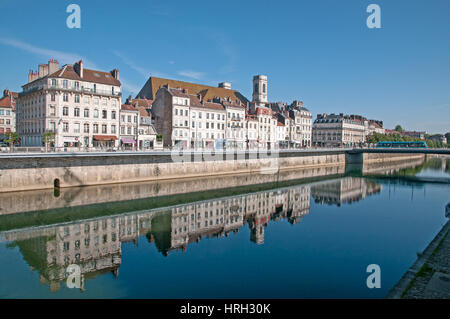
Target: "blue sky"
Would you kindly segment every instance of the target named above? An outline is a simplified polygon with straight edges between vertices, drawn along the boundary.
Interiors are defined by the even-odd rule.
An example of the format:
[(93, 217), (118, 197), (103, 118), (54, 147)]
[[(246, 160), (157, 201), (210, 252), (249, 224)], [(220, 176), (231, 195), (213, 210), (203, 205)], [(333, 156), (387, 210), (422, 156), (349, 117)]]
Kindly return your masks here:
[[(263, 74), (268, 76), (269, 100), (290, 102), (295, 99), (302, 100), (313, 113), (354, 113), (383, 120), (386, 127), (391, 128), (398, 123), (407, 129), (425, 130), (431, 133), (442, 133), (450, 131), (450, 0), (407, 0), (383, 1), (379, 0), (253, 1), (127, 1), (41, 1), (1, 0), (0, 5), (2, 16), (0, 23), (0, 87), (19, 91), (27, 79), (28, 70), (37, 68), (37, 63), (45, 63), (51, 58), (57, 58), (61, 64), (73, 63), (81, 57), (88, 67), (107, 71), (118, 67), (125, 96), (137, 93), (150, 75), (172, 78), (216, 86), (219, 81), (230, 81), (233, 87), (251, 99), (252, 75)], [(69, 29), (66, 25), (66, 8), (71, 2), (81, 6), (81, 29)], [(367, 5), (375, 3), (381, 6), (381, 29), (367, 29)]]

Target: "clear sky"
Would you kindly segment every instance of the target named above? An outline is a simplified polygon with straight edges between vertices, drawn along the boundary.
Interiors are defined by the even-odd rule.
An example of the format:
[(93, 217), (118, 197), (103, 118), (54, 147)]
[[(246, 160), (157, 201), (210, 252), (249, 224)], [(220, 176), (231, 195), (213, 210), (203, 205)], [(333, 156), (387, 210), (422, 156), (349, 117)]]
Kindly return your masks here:
[[(88, 67), (108, 71), (118, 67), (125, 97), (136, 94), (150, 75), (171, 78), (216, 86), (219, 81), (230, 81), (235, 88), (251, 99), (252, 75), (263, 74), (268, 76), (268, 95), (270, 101), (282, 101), (303, 100), (314, 116), (318, 113), (336, 113), (359, 114), (384, 121), (385, 127), (392, 128), (397, 123), (410, 130), (425, 130), (431, 133), (444, 133), (450, 131), (450, 0), (444, 0), (328, 0), (294, 1), (273, 0), (183, 1), (61, 1), (45, 1), (1, 0), (0, 39), (0, 87), (18, 91), (26, 83), (28, 71), (51, 58), (59, 59), (60, 64), (73, 63), (81, 57)], [(66, 6), (76, 2), (81, 8), (81, 29), (69, 29), (66, 25)], [(381, 29), (370, 29), (366, 27), (367, 7), (371, 2), (381, 6)]]

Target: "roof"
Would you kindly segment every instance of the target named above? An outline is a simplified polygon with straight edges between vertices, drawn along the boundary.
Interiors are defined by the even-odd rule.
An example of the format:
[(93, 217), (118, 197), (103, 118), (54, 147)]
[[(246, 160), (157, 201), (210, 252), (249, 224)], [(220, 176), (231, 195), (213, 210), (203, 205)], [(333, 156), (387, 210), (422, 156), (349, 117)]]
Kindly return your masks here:
[(136, 108), (139, 112), (139, 115), (142, 117), (151, 117), (151, 111), (145, 107), (141, 106), (137, 106)]
[(75, 80), (90, 82), (103, 84), (117, 86), (121, 86), (121, 82), (117, 79), (113, 77), (111, 73), (83, 68), (83, 75), (82, 79), (74, 69), (73, 65), (65, 65), (57, 71), (53, 73), (43, 77), (36, 79), (35, 81), (45, 78), (59, 78)]
[(132, 105), (124, 104), (121, 105), (121, 110), (126, 111), (131, 111), (138, 112), (139, 110), (137, 108)]
[(238, 99), (245, 104), (249, 101), (241, 93), (235, 90), (216, 87), (209, 86), (200, 84), (181, 81), (169, 79), (160, 78), (156, 77), (150, 77), (149, 79), (137, 96), (137, 98), (145, 98), (153, 100), (155, 99), (157, 90), (162, 87), (167, 86), (170, 88), (177, 88), (186, 89), (188, 94), (200, 94), (205, 101), (210, 100), (216, 97), (224, 99), (229, 99), (234, 100)]
[(223, 108), (222, 104), (211, 102), (203, 102), (195, 95), (188, 95), (188, 96), (190, 99), (190, 106), (193, 107), (202, 108), (206, 108), (214, 110), (222, 111), (224, 110), (224, 106)]
[(1, 98), (0, 101), (0, 107), (7, 108), (13, 108), (14, 104), (10, 97), (8, 96)]
[(142, 107), (146, 107), (148, 108), (152, 106), (153, 102), (153, 100), (142, 98), (143, 99), (138, 98), (140, 99), (132, 99), (130, 102), (131, 105)]

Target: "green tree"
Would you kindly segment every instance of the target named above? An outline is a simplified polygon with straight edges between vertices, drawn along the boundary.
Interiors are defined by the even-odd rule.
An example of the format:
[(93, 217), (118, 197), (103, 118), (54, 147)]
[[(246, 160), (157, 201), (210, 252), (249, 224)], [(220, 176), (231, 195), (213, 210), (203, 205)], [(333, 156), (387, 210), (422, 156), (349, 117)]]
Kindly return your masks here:
[(8, 143), (10, 147), (11, 147), (15, 146), (13, 145), (19, 142), (19, 135), (15, 132), (8, 132), (4, 135), (8, 138), (5, 141)]
[(403, 132), (403, 127), (402, 129), (401, 125), (396, 125), (394, 130), (398, 132)]
[(46, 151), (48, 150), (48, 146), (52, 144), (50, 143), (54, 143), (55, 139), (55, 133), (53, 132), (44, 132), (42, 135), (42, 139), (45, 145), (46, 149)]

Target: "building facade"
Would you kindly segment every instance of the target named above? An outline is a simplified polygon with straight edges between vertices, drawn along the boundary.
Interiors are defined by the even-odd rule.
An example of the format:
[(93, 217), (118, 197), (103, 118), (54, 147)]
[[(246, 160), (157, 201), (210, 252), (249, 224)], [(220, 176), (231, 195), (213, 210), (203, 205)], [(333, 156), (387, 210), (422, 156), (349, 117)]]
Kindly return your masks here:
[(25, 146), (43, 146), (43, 141), (42, 137), (45, 132), (51, 132), (55, 133), (53, 145), (59, 148), (66, 147), (117, 147), (119, 134), (119, 115), (121, 103), (121, 84), (119, 80), (119, 71), (115, 69), (109, 72), (86, 69), (81, 60), (72, 65), (65, 65), (60, 68), (57, 61), (51, 60), (46, 64), (40, 64), (37, 72), (30, 71), (27, 84), (22, 86), (23, 90), (19, 95), (17, 102), (17, 129), (21, 139), (21, 144)]
[(18, 93), (9, 91), (10, 90), (4, 89), (3, 96), (0, 100), (0, 139), (5, 138), (5, 134), (11, 132), (16, 132), (16, 100), (18, 96)]
[(313, 124), (312, 131), (312, 145), (320, 147), (340, 147), (361, 146), (365, 141), (366, 131), (366, 127), (364, 123), (364, 119), (359, 118), (359, 116), (351, 115), (345, 115), (341, 113), (340, 115), (332, 114), (318, 114), (316, 119)]

